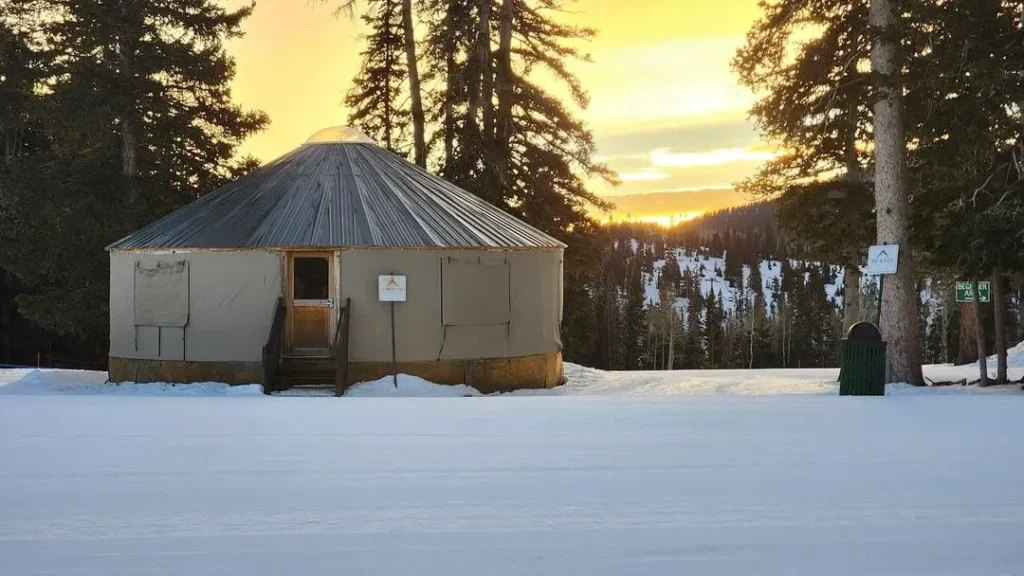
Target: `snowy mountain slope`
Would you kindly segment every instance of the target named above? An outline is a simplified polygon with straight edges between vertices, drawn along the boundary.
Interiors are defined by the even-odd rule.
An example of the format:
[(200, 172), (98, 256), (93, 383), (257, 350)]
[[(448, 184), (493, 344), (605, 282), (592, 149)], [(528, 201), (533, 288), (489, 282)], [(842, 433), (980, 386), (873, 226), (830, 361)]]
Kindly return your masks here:
[[(701, 277), (701, 294), (707, 294), (712, 290), (724, 298), (726, 311), (735, 311), (737, 300), (740, 296), (738, 287), (730, 287), (723, 277), (726, 259), (697, 253), (689, 253), (683, 249), (675, 249), (675, 255), (681, 271), (687, 270)], [(774, 260), (765, 260), (760, 263), (760, 270), (762, 278), (762, 291), (767, 305), (770, 309), (774, 305), (773, 281), (781, 282), (782, 262)], [(666, 262), (664, 257), (653, 262), (653, 274), (643, 273), (646, 301), (648, 305), (656, 305), (660, 303), (660, 296), (657, 286)], [(834, 283), (826, 284), (826, 291), (830, 300), (841, 304), (841, 296), (837, 295), (843, 281), (841, 268)], [(743, 280), (745, 284), (749, 281), (751, 271), (749, 266), (743, 264)], [(789, 261), (793, 266), (801, 265), (800, 261), (793, 260)]]
[[(723, 297), (726, 311), (735, 311), (737, 299), (741, 296), (738, 287), (730, 287), (723, 277), (725, 258), (689, 252), (681, 248), (674, 250), (681, 271), (688, 270), (693, 274), (700, 274), (702, 295), (712, 290)], [(782, 262), (777, 260), (764, 260), (759, 264), (762, 278), (762, 292), (769, 311), (775, 304), (772, 288), (773, 282), (781, 282)], [(653, 262), (653, 274), (644, 273), (643, 278), (645, 293), (645, 301), (648, 306), (654, 306), (660, 304), (660, 296), (657, 286), (667, 259), (663, 257)], [(840, 292), (844, 284), (845, 272), (841, 266), (832, 266), (834, 280), (825, 284), (826, 296), (838, 309), (843, 306), (843, 298)], [(926, 281), (922, 290), (922, 300), (930, 306), (930, 316), (934, 318), (939, 295), (935, 293), (930, 282)], [(876, 277), (864, 274), (862, 269), (861, 285), (862, 293), (871, 288), (873, 293), (877, 291), (878, 281)], [(743, 279), (745, 285), (750, 279), (750, 266), (743, 264)], [(680, 298), (675, 305), (678, 311), (685, 312), (686, 299)], [(790, 259), (790, 266), (798, 267), (804, 265), (802, 261)], [(638, 244), (634, 241), (634, 251)]]

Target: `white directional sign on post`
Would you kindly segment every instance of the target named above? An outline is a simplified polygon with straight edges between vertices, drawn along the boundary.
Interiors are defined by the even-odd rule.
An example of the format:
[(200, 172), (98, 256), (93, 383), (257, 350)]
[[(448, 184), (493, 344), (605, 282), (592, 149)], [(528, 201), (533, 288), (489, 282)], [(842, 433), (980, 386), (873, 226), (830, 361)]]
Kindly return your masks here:
[(379, 301), (384, 302), (406, 302), (406, 277), (398, 275), (380, 275), (378, 278)]
[(865, 272), (871, 275), (878, 275), (895, 274), (897, 270), (899, 251), (899, 245), (877, 245), (869, 247), (867, 264)]

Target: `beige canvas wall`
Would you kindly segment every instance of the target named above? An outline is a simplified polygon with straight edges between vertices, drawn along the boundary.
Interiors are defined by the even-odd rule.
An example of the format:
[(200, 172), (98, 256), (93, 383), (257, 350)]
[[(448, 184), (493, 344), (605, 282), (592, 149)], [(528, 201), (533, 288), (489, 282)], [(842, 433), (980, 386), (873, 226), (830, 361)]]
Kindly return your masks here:
[[(389, 305), (378, 301), (377, 276), (383, 274), (401, 274), (407, 277), (407, 302), (396, 304), (396, 347), (399, 361), (412, 362), (445, 359), (497, 358), (550, 353), (561, 349), (559, 328), (561, 310), (562, 250), (539, 251), (405, 250), (346, 249), (341, 252), (341, 299), (352, 298), (351, 359), (355, 362), (378, 362), (391, 360)], [(500, 306), (503, 299), (506, 310), (482, 310), (479, 300), (470, 302), (456, 313), (442, 312), (443, 306), (474, 298), (488, 301), (488, 306)], [(497, 290), (501, 274), (498, 261), (507, 260), (507, 287)], [(458, 261), (457, 269), (445, 273), (449, 258)], [(478, 277), (470, 264), (478, 259), (482, 260)]]
[[(340, 257), (340, 301), (352, 298), (351, 360), (355, 362), (383, 362), (391, 360), (389, 306), (377, 300), (377, 275), (391, 273), (407, 275), (408, 302), (396, 304), (396, 342), (399, 362), (512, 357), (551, 353), (561, 349), (560, 333), (562, 286), (562, 251), (475, 251), (344, 249)], [(111, 357), (180, 361), (259, 362), (272, 318), (274, 304), (281, 293), (281, 255), (277, 252), (241, 251), (181, 252), (163, 255), (122, 252), (111, 253), (110, 352)], [(154, 258), (189, 262), (189, 319), (186, 327), (136, 326), (133, 318), (135, 261)], [(441, 311), (446, 299), (449, 306), (464, 305), (445, 320)], [(457, 271), (445, 272), (447, 258), (458, 260)], [(482, 260), (479, 270), (472, 267), (473, 260)], [(508, 267), (504, 277), (498, 263)], [(449, 282), (447, 293), (443, 287), (443, 278)], [(506, 309), (487, 309), (493, 305)]]
[[(218, 251), (214, 252), (178, 252), (166, 254), (152, 254), (125, 252), (111, 252), (110, 301), (110, 353), (112, 357), (145, 359), (234, 362), (260, 361), (263, 346), (269, 331), (274, 306), (281, 293), (281, 258), (279, 253), (254, 251)], [(184, 328), (169, 326), (135, 326), (135, 263), (141, 261), (150, 266), (163, 259), (169, 262), (188, 261), (188, 323)]]

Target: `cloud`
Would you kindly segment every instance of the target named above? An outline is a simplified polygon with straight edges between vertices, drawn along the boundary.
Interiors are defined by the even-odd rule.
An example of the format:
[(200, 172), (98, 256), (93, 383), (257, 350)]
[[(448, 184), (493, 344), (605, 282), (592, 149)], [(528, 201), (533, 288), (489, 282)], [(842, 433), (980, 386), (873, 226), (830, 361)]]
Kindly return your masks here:
[(702, 166), (719, 166), (732, 163), (749, 161), (764, 162), (775, 158), (775, 153), (741, 148), (716, 149), (704, 152), (674, 152), (667, 148), (660, 148), (652, 151), (650, 155), (653, 166), (661, 168), (688, 168)]
[(601, 155), (609, 158), (632, 157), (648, 153), (652, 150), (660, 148), (669, 148), (677, 152), (696, 152), (724, 148), (751, 148), (762, 144), (754, 125), (741, 115), (697, 122), (686, 122), (666, 120), (650, 125), (635, 125), (628, 127), (598, 129), (595, 134), (596, 144)]
[(619, 173), (619, 177), (622, 182), (657, 181), (671, 178), (671, 174), (652, 170), (642, 170), (644, 171), (632, 172), (625, 172)]
[[(627, 217), (666, 220), (674, 217), (677, 220), (689, 218), (696, 214), (729, 208), (750, 203), (756, 199), (736, 191), (730, 186), (693, 189), (676, 190), (648, 193), (617, 195), (605, 197), (616, 206), (612, 213), (615, 218), (622, 219)], [(597, 214), (597, 218), (606, 219), (607, 214)]]

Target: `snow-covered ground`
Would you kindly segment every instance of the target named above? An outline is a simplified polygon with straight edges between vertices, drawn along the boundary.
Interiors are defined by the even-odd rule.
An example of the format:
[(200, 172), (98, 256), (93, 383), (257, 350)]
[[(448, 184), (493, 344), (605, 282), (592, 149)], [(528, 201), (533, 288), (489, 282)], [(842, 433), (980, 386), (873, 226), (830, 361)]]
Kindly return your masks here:
[[(973, 387), (929, 388), (890, 387), (891, 398), (836, 397), (835, 370), (609, 373), (569, 365), (569, 385), (546, 393), (562, 397), (268, 398), (255, 386), (108, 385), (104, 373), (0, 370), (0, 574), (236, 574), (245, 576), (343, 574), (553, 575), (798, 574), (1020, 574), (1024, 563), (1024, 457), (1024, 392), (1005, 386), (1002, 394), (967, 394)], [(470, 389), (442, 389), (418, 379), (401, 378), (397, 393), (390, 379), (358, 386), (361, 395), (465, 395)], [(927, 372), (941, 379), (973, 374), (970, 368), (929, 367)], [(1013, 351), (1011, 376), (1024, 374), (1024, 349)]]
[[(733, 370), (604, 371), (565, 363), (566, 385), (547, 390), (525, 390), (503, 396), (665, 396), (724, 395), (753, 396), (778, 395), (838, 395), (838, 368)], [(220, 383), (202, 383), (183, 385), (160, 383), (136, 384), (109, 384), (106, 372), (51, 369), (0, 369), (0, 397), (14, 395), (108, 395), (131, 396), (262, 396), (260, 385), (230, 386)], [(352, 397), (460, 397), (481, 395), (476, 389), (465, 385), (453, 386), (438, 385), (414, 376), (401, 374), (396, 388), (391, 376), (352, 386), (345, 395)], [(1020, 384), (982, 388), (976, 386), (916, 387), (905, 385), (889, 385), (888, 394), (918, 394), (922, 395), (990, 393), (1015, 393), (1020, 391)], [(932, 365), (923, 367), (925, 377), (934, 382), (975, 381), (980, 373), (976, 363), (962, 366)], [(1007, 351), (1010, 381), (1019, 382), (1024, 376), (1024, 342)], [(994, 378), (995, 356), (988, 359), (989, 374)], [(288, 391), (282, 395), (324, 395)]]

